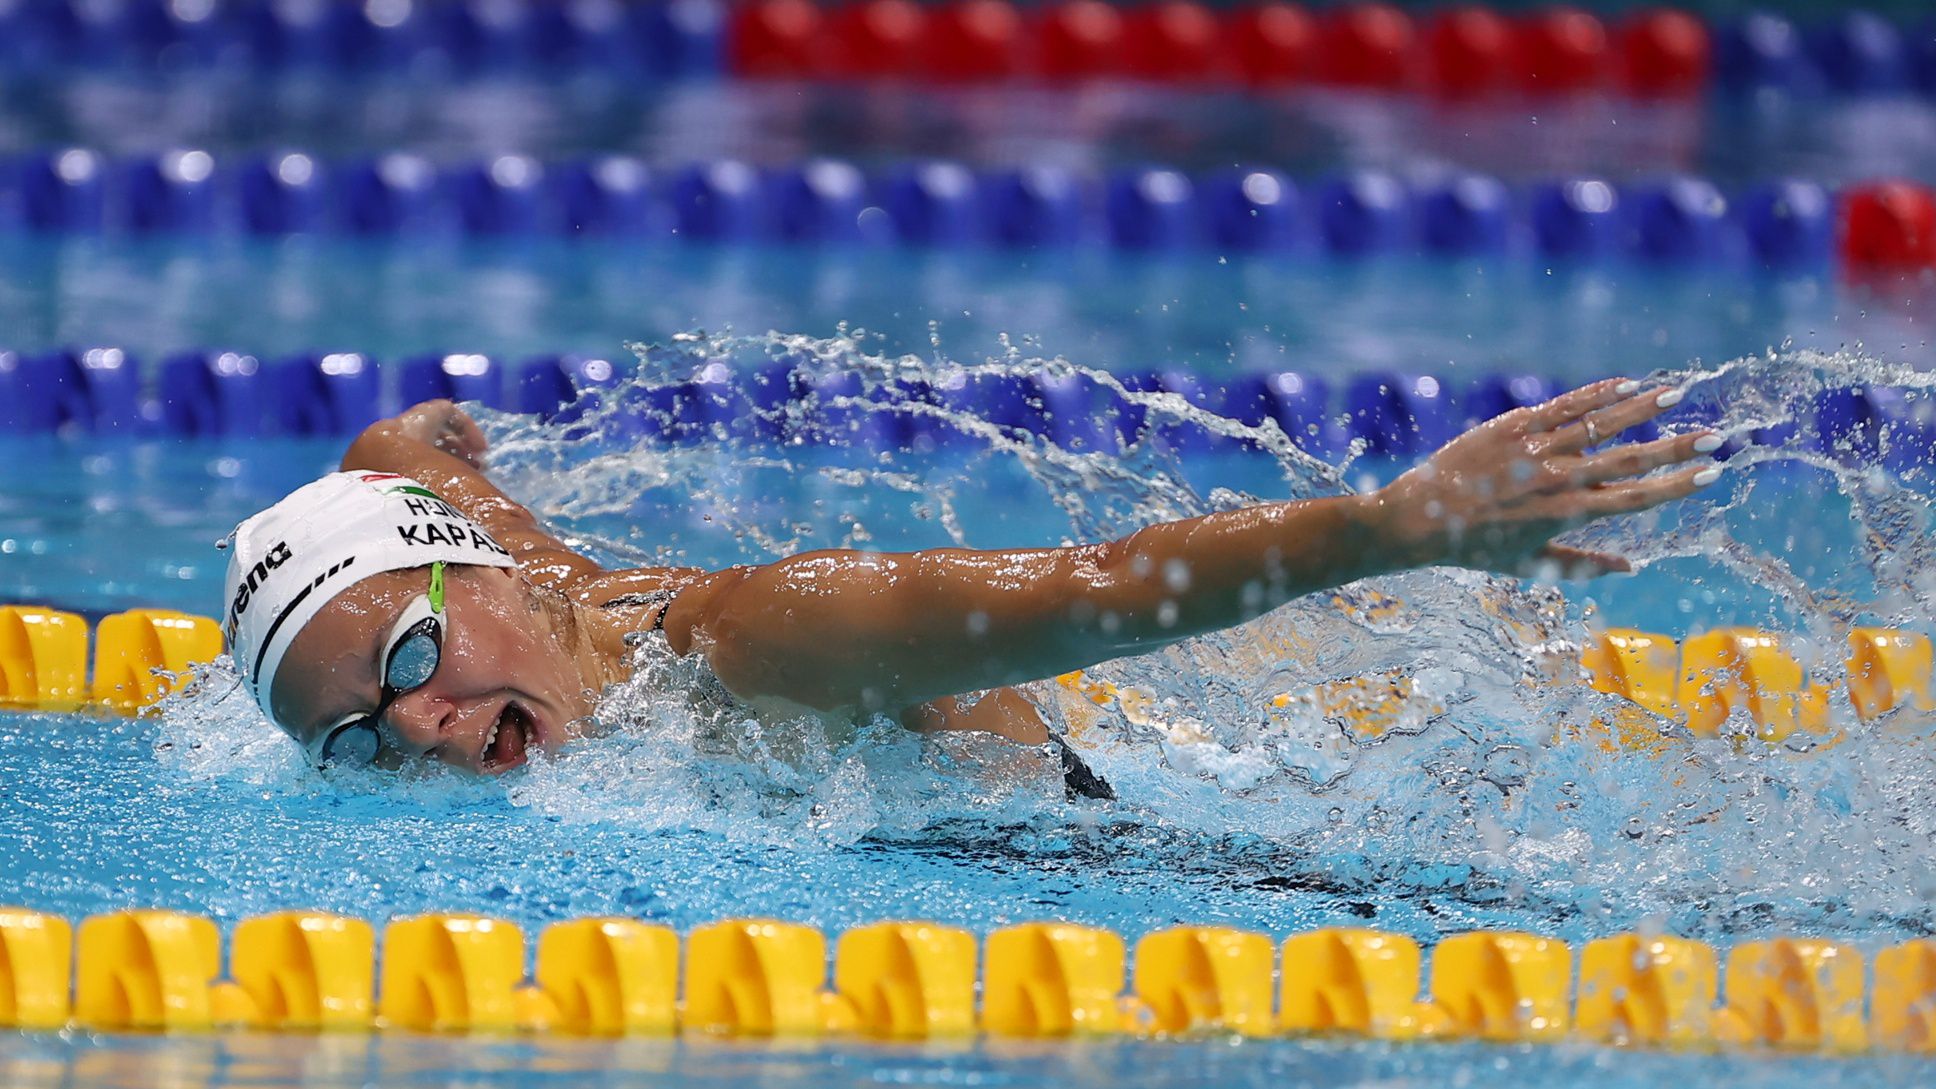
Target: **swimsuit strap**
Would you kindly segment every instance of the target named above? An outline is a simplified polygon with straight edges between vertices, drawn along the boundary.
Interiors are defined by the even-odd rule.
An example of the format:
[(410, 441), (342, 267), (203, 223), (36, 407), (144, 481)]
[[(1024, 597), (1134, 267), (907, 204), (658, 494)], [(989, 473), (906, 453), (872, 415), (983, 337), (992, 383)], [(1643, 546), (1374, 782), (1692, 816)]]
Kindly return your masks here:
[[(662, 589), (653, 591), (624, 593), (607, 600), (600, 608), (613, 608), (663, 606), (669, 605), (677, 591)], [(651, 631), (663, 631), (665, 615), (668, 609), (660, 608), (655, 616)]]

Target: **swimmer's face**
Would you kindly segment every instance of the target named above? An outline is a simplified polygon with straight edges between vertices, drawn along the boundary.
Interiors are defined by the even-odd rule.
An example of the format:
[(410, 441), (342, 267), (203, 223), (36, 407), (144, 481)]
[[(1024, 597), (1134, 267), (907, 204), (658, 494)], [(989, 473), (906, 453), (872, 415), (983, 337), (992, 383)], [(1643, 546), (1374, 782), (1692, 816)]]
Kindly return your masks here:
[[(481, 774), (498, 774), (525, 763), (532, 751), (555, 752), (567, 739), (568, 724), (592, 711), (581, 672), (550, 618), (513, 569), (463, 566), (446, 568), (444, 612), (437, 617), (442, 636), (434, 645), (434, 668), (420, 685), (393, 694), (384, 689), (384, 670), (410, 681), (407, 658), (428, 669), (432, 646), (424, 643), (392, 657), (404, 614), (425, 614), (431, 575), (429, 567), (388, 572), (367, 578), (330, 601), (296, 637), (275, 676), (272, 701), (276, 719), (316, 758), (331, 744), (340, 763), (345, 751), (375, 752), (375, 766), (394, 768), (425, 757)], [(389, 698), (374, 722), (367, 720)]]

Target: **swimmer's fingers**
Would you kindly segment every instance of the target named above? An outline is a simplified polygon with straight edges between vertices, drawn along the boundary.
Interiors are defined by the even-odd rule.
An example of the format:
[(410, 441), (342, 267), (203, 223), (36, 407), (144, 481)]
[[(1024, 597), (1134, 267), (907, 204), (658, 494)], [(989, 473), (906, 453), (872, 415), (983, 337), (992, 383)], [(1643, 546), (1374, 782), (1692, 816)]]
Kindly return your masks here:
[(1610, 440), (1628, 429), (1650, 421), (1680, 403), (1683, 395), (1679, 390), (1652, 389), (1623, 398), (1612, 404), (1584, 414), (1577, 420), (1555, 431), (1546, 439), (1545, 448), (1549, 453), (1577, 453)]
[(1673, 500), (1683, 498), (1719, 479), (1722, 470), (1715, 466), (1698, 466), (1663, 475), (1590, 488), (1555, 498), (1572, 508), (1564, 516), (1576, 524), (1605, 516), (1640, 512)]
[(1570, 484), (1602, 484), (1640, 476), (1656, 469), (1683, 463), (1719, 448), (1720, 440), (1713, 432), (1701, 431), (1647, 442), (1616, 447), (1578, 458), (1561, 458), (1558, 469)]
[(1616, 554), (1602, 551), (1581, 549), (1557, 544), (1549, 544), (1540, 550), (1529, 573), (1540, 574), (1539, 568), (1549, 564), (1558, 566), (1560, 577), (1571, 579), (1585, 579), (1613, 573), (1629, 573), (1634, 569), (1626, 558)]
[(1623, 378), (1610, 378), (1574, 389), (1543, 403), (1506, 414), (1505, 418), (1520, 424), (1522, 432), (1533, 433), (1554, 431), (1597, 409), (1601, 409), (1627, 399), (1638, 386)]
[(449, 422), (448, 447), (440, 441), (439, 445), (455, 456), (460, 457), (474, 468), (483, 469), (483, 457), (488, 448), (488, 440), (475, 420), (461, 410), (453, 408), (454, 418)]

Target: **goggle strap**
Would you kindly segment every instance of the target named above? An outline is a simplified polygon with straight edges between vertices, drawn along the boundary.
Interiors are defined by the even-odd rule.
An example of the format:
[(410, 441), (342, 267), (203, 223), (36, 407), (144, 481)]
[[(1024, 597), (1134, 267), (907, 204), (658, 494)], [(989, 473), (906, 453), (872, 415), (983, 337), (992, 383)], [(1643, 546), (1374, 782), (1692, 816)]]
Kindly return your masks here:
[(445, 596), (444, 571), (445, 565), (444, 561), (436, 561), (432, 563), (430, 588), (428, 596), (433, 612), (440, 614), (444, 612)]

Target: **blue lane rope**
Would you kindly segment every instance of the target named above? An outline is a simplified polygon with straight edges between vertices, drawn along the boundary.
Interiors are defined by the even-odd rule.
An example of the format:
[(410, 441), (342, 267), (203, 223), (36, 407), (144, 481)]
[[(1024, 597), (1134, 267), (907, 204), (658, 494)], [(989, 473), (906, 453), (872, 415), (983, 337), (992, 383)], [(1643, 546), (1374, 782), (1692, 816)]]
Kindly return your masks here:
[[(1147, 407), (1083, 375), (981, 374), (956, 387), (905, 387), (892, 397), (863, 390), (858, 376), (775, 363), (736, 371), (708, 366), (685, 378), (627, 382), (634, 364), (593, 357), (547, 355), (511, 363), (474, 353), (427, 354), (384, 363), (356, 353), (306, 354), (265, 361), (244, 353), (189, 351), (165, 357), (152, 369), (121, 348), (24, 353), (0, 351), (0, 435), (67, 433), (103, 436), (229, 439), (347, 436), (405, 405), (434, 398), (473, 402), (572, 424), (599, 401), (598, 433), (613, 441), (671, 446), (721, 442), (750, 447), (810, 443), (877, 449), (929, 449), (979, 441), (942, 421), (937, 410), (969, 413), (1015, 438), (1042, 438), (1073, 450), (1110, 451), (1141, 437), (1153, 437), (1184, 456), (1256, 450), (1254, 445), (1176, 418), (1151, 418)], [(1377, 371), (1339, 377), (1291, 371), (1214, 376), (1167, 368), (1123, 371), (1115, 377), (1129, 392), (1177, 394), (1194, 406), (1255, 427), (1271, 420), (1306, 451), (1333, 458), (1357, 440), (1372, 457), (1405, 461), (1428, 453), (1467, 427), (1515, 407), (1538, 403), (1560, 391), (1553, 380), (1534, 374), (1484, 373), (1472, 377)], [(1906, 472), (1936, 464), (1936, 399), (1920, 391), (1871, 386), (1830, 389), (1818, 394), (1799, 422), (1748, 437), (1759, 442), (1786, 441), (1800, 428), (1811, 450)], [(1683, 411), (1697, 423), (1698, 405)], [(1644, 427), (1632, 439), (1655, 437)]]
[(411, 239), (599, 238), (845, 247), (876, 245), (1185, 252), (1341, 259), (1383, 255), (1587, 262), (1616, 258), (1658, 267), (1815, 271), (1830, 262), (1838, 195), (1815, 183), (1786, 179), (1729, 192), (1700, 177), (1675, 176), (1618, 183), (1597, 177), (1557, 178), (1515, 188), (1484, 174), (1456, 171), (1418, 180), (1366, 168), (1298, 180), (1264, 167), (1190, 173), (1158, 165), (1121, 167), (1096, 175), (1047, 166), (975, 170), (950, 162), (908, 161), (869, 170), (825, 157), (765, 169), (726, 159), (662, 169), (623, 156), (544, 162), (516, 155), (439, 165), (409, 153), (331, 161), (300, 152), (219, 159), (195, 149), (119, 160), (80, 147), (26, 154), (0, 170), (0, 229), (52, 234), (400, 237)]

